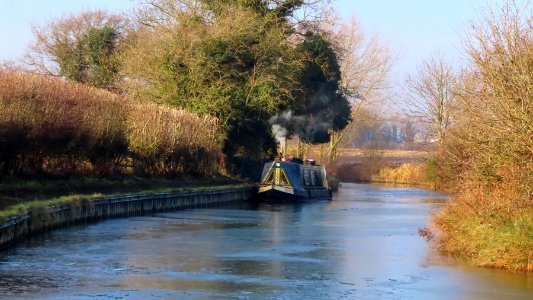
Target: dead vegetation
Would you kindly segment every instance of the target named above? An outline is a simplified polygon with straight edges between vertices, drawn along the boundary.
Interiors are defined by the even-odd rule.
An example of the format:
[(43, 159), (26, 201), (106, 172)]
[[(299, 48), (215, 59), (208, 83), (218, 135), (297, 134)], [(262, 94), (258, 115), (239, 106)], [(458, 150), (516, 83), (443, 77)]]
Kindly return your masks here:
[(440, 247), (444, 252), (467, 258), (477, 265), (498, 268), (533, 271), (533, 233), (533, 34), (532, 2), (520, 4), (507, 0), (504, 4), (487, 9), (480, 20), (472, 24), (472, 30), (466, 42), (466, 50), (471, 62), (470, 69), (464, 71), (456, 92), (460, 114), (455, 116), (455, 126), (450, 130), (441, 150), (441, 172), (455, 187), (458, 196), (446, 206), (442, 214), (436, 218), (436, 223), (443, 234), (440, 240)]
[(398, 184), (406, 184), (416, 186), (423, 186), (429, 188), (435, 188), (436, 183), (435, 166), (434, 161), (430, 158), (431, 154), (425, 151), (382, 150), (380, 149), (345, 149), (342, 157), (341, 155), (335, 164), (335, 168), (331, 168), (341, 182), (376, 182)]
[(107, 176), (121, 174), (165, 175), (169, 176), (185, 173), (203, 175), (217, 173), (220, 148), (216, 133), (218, 128), (217, 120), (211, 117), (201, 117), (180, 109), (136, 103), (115, 94), (80, 84), (68, 83), (58, 79), (9, 71), (0, 71), (0, 139), (2, 146), (0, 150), (0, 174), (22, 176), (57, 176), (90, 175)]

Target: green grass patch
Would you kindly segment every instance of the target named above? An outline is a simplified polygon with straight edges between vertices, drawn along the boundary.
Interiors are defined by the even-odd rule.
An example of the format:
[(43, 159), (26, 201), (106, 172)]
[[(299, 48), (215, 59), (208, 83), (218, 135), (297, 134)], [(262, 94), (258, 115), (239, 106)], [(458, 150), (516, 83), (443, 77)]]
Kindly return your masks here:
[(223, 177), (203, 179), (199, 179), (183, 177), (176, 180), (152, 178), (129, 177), (117, 180), (94, 178), (82, 178), (66, 180), (17, 180), (13, 179), (5, 180), (0, 184), (0, 221), (29, 212), (40, 210), (49, 206), (65, 204), (74, 204), (98, 198), (125, 195), (140, 194), (175, 193), (190, 191), (198, 191), (219, 190), (248, 185), (247, 183)]
[(59, 196), (61, 197), (30, 201), (6, 207), (0, 211), (0, 221), (3, 221), (11, 217), (23, 214), (30, 212), (41, 211), (41, 210), (55, 205), (70, 204), (81, 203), (79, 202), (95, 199), (105, 196), (99, 193), (93, 193), (95, 194)]

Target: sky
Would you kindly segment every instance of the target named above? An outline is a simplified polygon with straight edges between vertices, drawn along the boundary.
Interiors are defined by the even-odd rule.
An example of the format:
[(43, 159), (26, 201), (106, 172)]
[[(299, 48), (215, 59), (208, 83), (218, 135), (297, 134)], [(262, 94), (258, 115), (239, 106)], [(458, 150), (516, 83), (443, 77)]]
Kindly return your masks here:
[(338, 0), (333, 3), (344, 19), (350, 19), (353, 15), (359, 20), (362, 30), (368, 34), (374, 34), (387, 43), (396, 57), (393, 72), (394, 79), (402, 80), (406, 73), (412, 73), (423, 60), (429, 60), (432, 56), (439, 55), (444, 56), (450, 63), (458, 65), (465, 63), (465, 58), (462, 49), (462, 40), (467, 33), (472, 21), (479, 18), (480, 12), (491, 0), (448, 0), (444, 1), (426, 0)]
[[(429, 59), (433, 54), (440, 53), (454, 63), (460, 63), (462, 59), (461, 54), (461, 34), (465, 33), (470, 21), (476, 17), (477, 12), (488, 0), (332, 0), (332, 4), (340, 13), (343, 18), (349, 20), (353, 15), (358, 19), (365, 33), (378, 35), (383, 41), (387, 42), (397, 57), (393, 70), (393, 80), (401, 81), (406, 73), (413, 72), (418, 64), (424, 59)], [(15, 60), (23, 54), (32, 37), (31, 28), (32, 24), (43, 24), (59, 16), (82, 11), (88, 9), (103, 9), (115, 12), (126, 11), (133, 8), (138, 1), (132, 0), (0, 0), (0, 61), (7, 60)]]
[(63, 15), (79, 12), (89, 9), (101, 9), (115, 12), (126, 11), (134, 7), (136, 2), (132, 0), (0, 0), (0, 61), (7, 60), (15, 60), (21, 56), (32, 39), (32, 24), (46, 24), (47, 22)]

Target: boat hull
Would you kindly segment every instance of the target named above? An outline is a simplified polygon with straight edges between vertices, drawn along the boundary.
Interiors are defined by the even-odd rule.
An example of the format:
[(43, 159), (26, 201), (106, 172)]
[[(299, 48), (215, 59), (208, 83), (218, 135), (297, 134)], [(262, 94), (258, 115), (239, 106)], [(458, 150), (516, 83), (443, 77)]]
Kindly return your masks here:
[(312, 165), (304, 165), (300, 163), (281, 161), (273, 161), (275, 162), (266, 163), (264, 168), (261, 181), (258, 187), (258, 193), (261, 198), (269, 198), (273, 199), (280, 198), (296, 198), (307, 199), (314, 198), (331, 199), (331, 191), (327, 184), (325, 170), (324, 166)]
[(332, 194), (330, 189), (307, 189), (296, 191), (284, 187), (276, 186), (259, 186), (259, 195), (260, 199), (275, 200), (294, 200), (317, 199), (331, 199)]

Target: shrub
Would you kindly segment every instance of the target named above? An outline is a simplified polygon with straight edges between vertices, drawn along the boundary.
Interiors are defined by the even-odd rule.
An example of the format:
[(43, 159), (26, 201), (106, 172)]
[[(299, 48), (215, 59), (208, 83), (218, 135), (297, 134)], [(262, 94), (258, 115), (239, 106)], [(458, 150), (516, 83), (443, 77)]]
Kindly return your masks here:
[(505, 1), (499, 7), (486, 9), (480, 22), (472, 24), (472, 32), (465, 46), (471, 62), (470, 71), (465, 74), (461, 81), (462, 85), (458, 91), (461, 114), (456, 117), (454, 129), (450, 131), (441, 151), (443, 155), (438, 167), (449, 182), (455, 182), (457, 197), (447, 204), (442, 214), (435, 219), (442, 233), (441, 250), (468, 258), (478, 265), (510, 269), (533, 270), (533, 90), (533, 23), (531, 2), (526, 2), (522, 8), (515, 1)]
[(66, 83), (56, 79), (40, 76), (2, 71), (0, 75), (0, 125), (0, 138), (3, 142), (2, 158), (6, 166), (5, 171), (16, 173), (24, 172), (31, 174), (44, 172), (55, 173), (65, 173), (64, 162), (79, 163), (88, 159), (93, 167), (98, 169), (103, 164), (127, 153), (127, 146), (125, 142), (125, 121), (128, 111), (123, 109), (124, 99), (111, 93), (77, 84)]
[(27, 175), (84, 175), (95, 174), (103, 176), (119, 173), (132, 172), (126, 162), (138, 167), (142, 173), (153, 175), (173, 175), (182, 173), (211, 174), (218, 170), (217, 163), (221, 151), (217, 140), (218, 124), (216, 119), (211, 117), (200, 117), (187, 111), (150, 104), (135, 103), (125, 98), (107, 91), (73, 83), (67, 83), (59, 79), (0, 70), (0, 174)]
[(128, 140), (131, 150), (134, 154), (139, 169), (146, 174), (156, 175), (167, 174), (165, 175), (184, 173), (197, 175), (202, 174), (211, 174), (217, 170), (213, 166), (217, 165), (221, 152), (217, 138), (218, 124), (216, 119), (208, 116), (202, 117), (184, 110), (152, 104), (137, 104), (132, 107), (128, 120)]
[(531, 260), (533, 253), (533, 200), (527, 197), (527, 192), (520, 189), (521, 182), (527, 177), (529, 181), (533, 179), (531, 172), (533, 164), (509, 165), (499, 170), (499, 173), (507, 179), (494, 183), (479, 184), (478, 182), (468, 179), (463, 181), (461, 192), (458, 196), (446, 205), (444, 211), (436, 217), (435, 221), (441, 231), (439, 248), (444, 252), (468, 258), (476, 265), (490, 267), (533, 271), (533, 261)]

